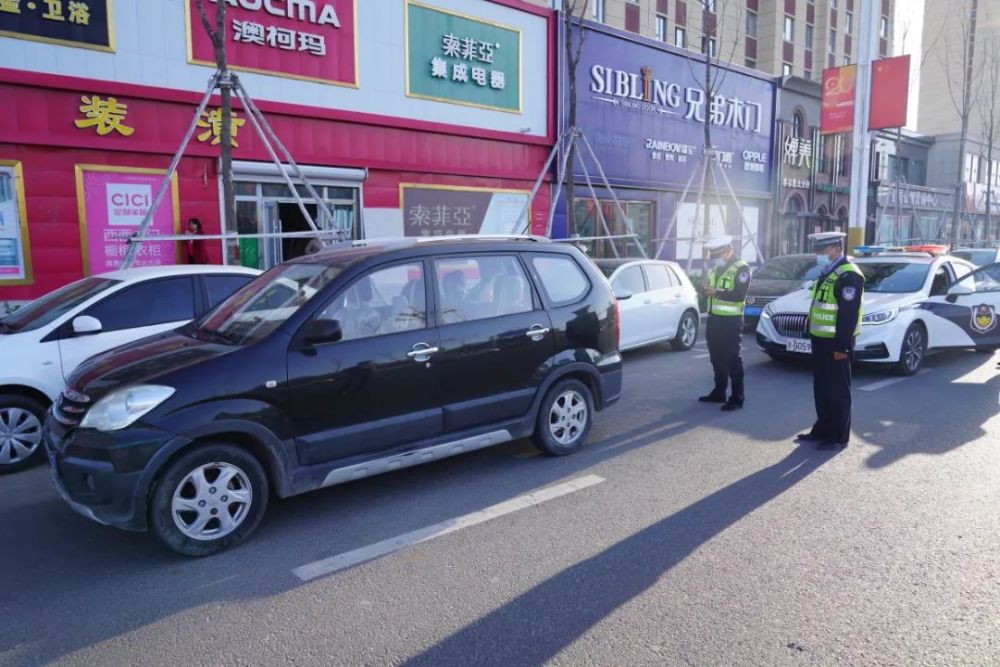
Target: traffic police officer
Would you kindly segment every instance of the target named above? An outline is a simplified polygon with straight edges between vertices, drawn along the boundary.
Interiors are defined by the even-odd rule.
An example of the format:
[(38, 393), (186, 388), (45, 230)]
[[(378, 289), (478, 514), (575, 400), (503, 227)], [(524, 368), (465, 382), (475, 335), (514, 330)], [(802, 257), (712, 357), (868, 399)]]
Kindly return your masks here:
[[(707, 275), (707, 286), (705, 290), (708, 305), (707, 342), (714, 373), (714, 388), (712, 392), (698, 399), (703, 402), (724, 403), (721, 410), (730, 411), (742, 408), (744, 403), (744, 371), (741, 353), (744, 302), (750, 285), (750, 267), (746, 262), (736, 256), (732, 249), (732, 238), (728, 236), (712, 238), (704, 244), (713, 266)], [(727, 401), (726, 391), (731, 381), (731, 393)]]
[(845, 234), (837, 232), (810, 234), (819, 263), (826, 265), (812, 287), (812, 297), (808, 320), (809, 334), (811, 338), (814, 381), (814, 395), (817, 419), (810, 432), (798, 435), (798, 441), (817, 442), (820, 449), (839, 449), (847, 446), (850, 435), (852, 407), (851, 384), (851, 365), (855, 340), (861, 329), (864, 277), (858, 267), (849, 261), (844, 254)]

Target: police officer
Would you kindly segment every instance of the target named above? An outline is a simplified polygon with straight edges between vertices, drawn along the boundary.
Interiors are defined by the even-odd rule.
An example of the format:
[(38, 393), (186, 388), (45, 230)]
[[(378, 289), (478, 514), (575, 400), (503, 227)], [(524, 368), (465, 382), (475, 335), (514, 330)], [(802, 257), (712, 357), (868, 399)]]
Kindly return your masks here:
[[(714, 373), (714, 388), (712, 392), (698, 399), (703, 402), (723, 403), (722, 411), (731, 411), (741, 409), (744, 403), (744, 371), (741, 353), (744, 302), (750, 285), (750, 266), (744, 261), (736, 257), (732, 249), (732, 238), (728, 236), (712, 238), (704, 244), (713, 265), (707, 275), (707, 286), (705, 290), (708, 305), (707, 342)], [(731, 380), (731, 393), (728, 399), (726, 393)]]
[(813, 285), (808, 324), (812, 348), (814, 383), (814, 395), (817, 419), (811, 430), (798, 436), (798, 441), (817, 442), (820, 449), (839, 449), (847, 446), (850, 434), (852, 407), (851, 384), (851, 368), (855, 339), (861, 329), (864, 277), (858, 267), (849, 261), (844, 254), (844, 233), (830, 232), (810, 235), (819, 263), (825, 267)]

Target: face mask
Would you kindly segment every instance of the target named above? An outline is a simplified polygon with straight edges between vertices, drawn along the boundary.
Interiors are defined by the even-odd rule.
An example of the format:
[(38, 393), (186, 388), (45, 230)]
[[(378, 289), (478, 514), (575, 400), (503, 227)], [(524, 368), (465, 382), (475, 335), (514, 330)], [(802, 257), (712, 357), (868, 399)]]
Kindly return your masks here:
[(822, 267), (829, 265), (832, 261), (829, 256), (823, 254), (821, 255), (817, 255), (817, 265)]
[(713, 265), (717, 268), (721, 268), (725, 266), (726, 260), (723, 258), (714, 258), (713, 261)]

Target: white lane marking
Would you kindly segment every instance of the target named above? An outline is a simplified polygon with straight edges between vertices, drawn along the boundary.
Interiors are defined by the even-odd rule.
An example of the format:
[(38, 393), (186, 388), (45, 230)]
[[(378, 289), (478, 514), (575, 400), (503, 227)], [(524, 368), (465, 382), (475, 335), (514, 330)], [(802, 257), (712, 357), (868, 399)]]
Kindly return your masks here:
[(306, 582), (392, 553), (517, 511), (602, 483), (606, 480), (599, 476), (591, 474), (550, 487), (522, 495), (475, 512), (451, 519), (353, 550), (295, 568), (292, 572), (301, 581)]
[[(892, 385), (910, 378), (906, 377), (897, 377), (878, 381), (859, 387), (860, 390), (865, 391), (875, 391)], [(924, 375), (932, 370), (924, 368), (917, 372), (916, 376)]]
[(693, 358), (698, 359), (708, 358), (711, 355), (707, 353), (703, 353), (705, 354), (698, 354), (693, 356)]

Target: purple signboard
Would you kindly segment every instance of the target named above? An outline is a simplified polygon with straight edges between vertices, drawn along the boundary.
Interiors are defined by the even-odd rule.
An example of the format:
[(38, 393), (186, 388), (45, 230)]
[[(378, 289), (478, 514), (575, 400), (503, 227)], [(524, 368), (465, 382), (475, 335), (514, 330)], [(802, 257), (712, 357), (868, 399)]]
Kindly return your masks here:
[[(717, 69), (712, 73), (718, 79), (714, 99), (709, 103), (703, 90), (705, 66), (696, 52), (686, 55), (594, 25), (587, 25), (577, 76), (577, 124), (592, 145), (610, 182), (619, 186), (683, 189), (696, 167), (704, 145), (704, 117), (709, 113), (712, 141), (719, 159), (737, 195), (768, 195), (771, 189), (773, 120), (775, 85), (770, 79), (730, 69)], [(562, 124), (565, 129), (567, 103), (562, 104)], [(578, 164), (574, 166), (580, 181), (583, 176)], [(592, 177), (595, 170), (588, 164)]]

